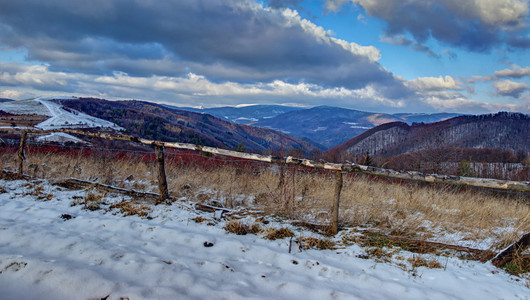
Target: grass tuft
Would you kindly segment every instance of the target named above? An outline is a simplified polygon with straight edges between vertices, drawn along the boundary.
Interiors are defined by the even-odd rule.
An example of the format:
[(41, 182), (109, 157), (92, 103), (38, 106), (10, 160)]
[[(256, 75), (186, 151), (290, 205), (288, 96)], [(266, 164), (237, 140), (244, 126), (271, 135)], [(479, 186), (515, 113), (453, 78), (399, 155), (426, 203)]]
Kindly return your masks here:
[(303, 237), (301, 238), (302, 246), (305, 249), (314, 249), (312, 248), (323, 250), (327, 250), (336, 249), (336, 244), (335, 242), (325, 238), (323, 239), (311, 237)]
[(412, 268), (414, 269), (418, 267), (426, 267), (431, 269), (436, 268), (443, 268), (443, 267), (437, 260), (433, 259), (426, 259), (422, 257), (417, 255), (413, 255), (412, 257), (408, 259), (408, 262), (411, 263)]
[(128, 216), (137, 215), (141, 217), (148, 217), (149, 213), (151, 212), (151, 208), (149, 206), (137, 203), (123, 199), (122, 201), (116, 204), (111, 205), (109, 209), (118, 209), (125, 215), (123, 216)]
[(281, 227), (283, 228), (271, 228), (267, 229), (266, 235), (264, 237), (267, 239), (272, 240), (281, 239), (289, 237), (293, 237), (294, 235), (293, 231), (287, 228)]

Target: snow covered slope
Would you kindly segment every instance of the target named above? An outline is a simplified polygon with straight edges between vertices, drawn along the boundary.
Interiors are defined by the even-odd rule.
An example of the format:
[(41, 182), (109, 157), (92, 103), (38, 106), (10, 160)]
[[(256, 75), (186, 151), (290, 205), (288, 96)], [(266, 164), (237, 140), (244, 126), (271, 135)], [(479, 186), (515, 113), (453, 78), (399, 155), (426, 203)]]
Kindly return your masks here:
[[(210, 226), (192, 221), (197, 215), (185, 201), (179, 201), (170, 206), (152, 206), (151, 219), (134, 216), (124, 217), (116, 210), (85, 211), (81, 205), (71, 206), (72, 201), (86, 197), (86, 191), (68, 191), (43, 182), (10, 181), (0, 180), (0, 299), (16, 299), (289, 299), (530, 299), (530, 289), (522, 282), (487, 263), (460, 260), (456, 258), (443, 258), (446, 269), (428, 269), (420, 266), (412, 273), (395, 265), (357, 257), (365, 251), (356, 245), (337, 250), (311, 250), (288, 253), (288, 239), (272, 241), (262, 239), (254, 235), (240, 236), (226, 233), (220, 226)], [(101, 200), (115, 204), (125, 197), (109, 195)]]
[[(0, 110), (10, 113), (17, 114), (34, 114), (47, 116), (51, 117), (35, 127), (46, 130), (50, 129), (71, 128), (95, 128), (99, 127), (104, 128), (110, 128), (118, 130), (122, 130), (124, 129), (111, 122), (90, 116), (84, 113), (68, 109), (69, 110), (64, 109), (61, 105), (51, 100), (59, 98), (55, 97), (53, 98), (37, 98), (29, 100), (21, 100), (3, 103), (0, 103)], [(70, 96), (68, 99), (72, 99)]]
[(86, 143), (86, 142), (80, 139), (68, 134), (60, 132), (55, 132), (48, 135), (38, 137), (36, 140), (40, 142), (51, 142), (64, 143), (68, 142), (79, 143)]

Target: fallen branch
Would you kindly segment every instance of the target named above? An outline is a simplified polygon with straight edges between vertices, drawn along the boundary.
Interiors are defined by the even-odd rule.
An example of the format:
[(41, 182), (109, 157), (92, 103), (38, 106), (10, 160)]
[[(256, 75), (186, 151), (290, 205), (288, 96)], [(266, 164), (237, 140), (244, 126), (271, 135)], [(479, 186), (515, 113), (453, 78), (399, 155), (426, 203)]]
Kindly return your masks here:
[(108, 185), (78, 179), (74, 178), (71, 178), (66, 180), (57, 182), (55, 184), (63, 187), (72, 189), (73, 188), (78, 188), (78, 189), (82, 188), (93, 187), (100, 191), (116, 193), (132, 197), (143, 198), (147, 198), (157, 200), (160, 198), (160, 195), (156, 193), (143, 192), (134, 190), (129, 190)]

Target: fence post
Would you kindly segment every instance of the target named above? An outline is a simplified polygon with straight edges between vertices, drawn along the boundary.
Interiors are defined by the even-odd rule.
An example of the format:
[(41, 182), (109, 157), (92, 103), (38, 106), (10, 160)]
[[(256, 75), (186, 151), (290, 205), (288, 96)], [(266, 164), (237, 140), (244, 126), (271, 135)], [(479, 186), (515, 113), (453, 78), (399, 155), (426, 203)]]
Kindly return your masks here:
[(158, 181), (160, 196), (158, 203), (162, 203), (168, 199), (169, 199), (169, 193), (166, 176), (164, 160), (164, 147), (161, 145), (155, 145), (156, 157), (157, 161), (158, 177)]
[(521, 255), (530, 245), (530, 232), (528, 232), (518, 241), (499, 254), (492, 260), (492, 264), (500, 268), (504, 266), (507, 263), (511, 261)]
[(339, 169), (339, 171), (336, 171), (336, 176), (335, 196), (333, 204), (332, 213), (332, 215), (331, 234), (336, 235), (338, 232), (339, 210), (340, 196), (343, 185), (343, 178), (342, 173)]
[(24, 130), (21, 135), (21, 138), (19, 147), (17, 155), (18, 157), (18, 169), (17, 178), (22, 179), (23, 177), (23, 164), (25, 159), (25, 155), (24, 150), (27, 134), (26, 130), (25, 132)]

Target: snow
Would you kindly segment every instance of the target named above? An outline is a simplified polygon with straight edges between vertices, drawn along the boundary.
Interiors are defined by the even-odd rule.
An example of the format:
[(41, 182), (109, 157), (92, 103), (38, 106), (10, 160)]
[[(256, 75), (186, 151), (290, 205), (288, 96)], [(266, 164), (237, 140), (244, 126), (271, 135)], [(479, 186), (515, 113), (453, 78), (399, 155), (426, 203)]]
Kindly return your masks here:
[(86, 142), (80, 139), (68, 134), (60, 132), (56, 133), (52, 133), (48, 135), (38, 137), (36, 140), (40, 142), (54, 142), (63, 143), (67, 142), (80, 143), (86, 143)]
[[(487, 263), (460, 260), (456, 258), (443, 258), (446, 269), (428, 269), (422, 266), (413, 271), (400, 269), (397, 265), (356, 257), (365, 250), (355, 245), (336, 250), (310, 250), (288, 253), (289, 239), (270, 241), (254, 235), (239, 236), (227, 233), (222, 229), (222, 221), (215, 227), (191, 220), (198, 215), (187, 201), (180, 200), (170, 205), (152, 206), (151, 218), (124, 216), (116, 210), (84, 210), (81, 205), (72, 206), (73, 199), (86, 196), (87, 191), (70, 191), (50, 184), (46, 181), (34, 182), (0, 180), (0, 299), (99, 299), (109, 295), (108, 299), (246, 299), (519, 299), (530, 299), (530, 290), (522, 282)], [(125, 197), (110, 194), (102, 199), (109, 203), (119, 202)], [(74, 218), (66, 220), (60, 217), (68, 213)], [(213, 247), (204, 247), (205, 242), (213, 242)], [(213, 218), (213, 214), (203, 214), (204, 217)]]
[(40, 97), (35, 99), (14, 101), (10, 102), (0, 103), (0, 110), (15, 114), (35, 114), (51, 117), (34, 127), (46, 130), (52, 129), (71, 128), (92, 128), (96, 127), (111, 128), (118, 130), (122, 130), (124, 129), (111, 122), (87, 115), (83, 113), (72, 110), (66, 110), (59, 104), (51, 100), (54, 99), (78, 99), (71, 97)]
[(10, 113), (15, 114), (33, 114), (47, 116), (53, 116), (49, 109), (40, 102), (33, 99), (27, 100), (20, 100), (9, 102), (0, 103), (0, 110)]
[(236, 121), (245, 121), (256, 122), (259, 120), (255, 118), (241, 117), (239, 117), (234, 120)]
[(49, 111), (52, 117), (41, 123), (35, 126), (45, 130), (49, 129), (68, 128), (89, 128), (98, 127), (111, 128), (119, 130), (123, 130), (124, 129), (111, 122), (90, 116), (81, 112), (71, 111), (65, 110), (60, 104), (43, 98), (37, 98), (34, 100), (45, 106)]
[(355, 129), (367, 129), (367, 130), (372, 128), (374, 127), (366, 126), (360, 126), (360, 124), (355, 122), (343, 122), (343, 124), (350, 125), (351, 125), (350, 128)]

